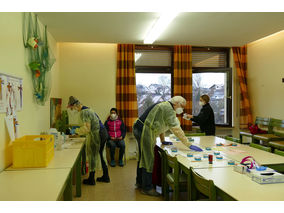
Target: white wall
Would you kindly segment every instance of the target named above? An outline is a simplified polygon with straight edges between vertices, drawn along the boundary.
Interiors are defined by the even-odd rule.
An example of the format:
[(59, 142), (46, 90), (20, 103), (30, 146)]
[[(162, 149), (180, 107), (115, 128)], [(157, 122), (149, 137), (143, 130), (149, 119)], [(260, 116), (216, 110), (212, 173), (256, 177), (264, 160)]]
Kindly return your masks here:
[[(46, 102), (45, 106), (40, 106), (34, 103), (33, 98), (33, 92), (30, 71), (25, 68), (25, 52), (23, 44), (22, 25), (22, 13), (0, 13), (0, 27), (1, 31), (0, 36), (0, 73), (5, 73), (23, 78), (23, 110), (17, 113), (20, 126), (19, 137), (28, 134), (38, 134), (42, 131), (45, 131), (49, 129), (49, 117), (50, 113), (49, 106), (49, 101)], [(12, 161), (12, 148), (8, 133), (5, 124), (4, 117), (5, 119), (5, 114), (1, 112), (0, 117), (0, 171), (10, 165)], [(56, 61), (51, 71), (52, 88), (51, 93), (51, 97), (60, 97), (58, 64)], [(50, 34), (48, 34), (49, 44), (53, 53), (58, 61), (57, 45), (56, 42)]]
[(284, 83), (282, 83), (282, 78), (284, 78), (284, 31), (279, 33), (249, 44), (248, 47), (248, 86), (250, 98), (251, 100), (253, 117), (258, 116), (278, 118), (284, 120)]
[(63, 109), (67, 105), (69, 96), (73, 95), (79, 99), (82, 104), (91, 107), (100, 117), (103, 123), (108, 116), (110, 108), (115, 107), (116, 85), (116, 58), (117, 44), (76, 43), (59, 43), (60, 61), (60, 75), (61, 81), (60, 88), (63, 99)]

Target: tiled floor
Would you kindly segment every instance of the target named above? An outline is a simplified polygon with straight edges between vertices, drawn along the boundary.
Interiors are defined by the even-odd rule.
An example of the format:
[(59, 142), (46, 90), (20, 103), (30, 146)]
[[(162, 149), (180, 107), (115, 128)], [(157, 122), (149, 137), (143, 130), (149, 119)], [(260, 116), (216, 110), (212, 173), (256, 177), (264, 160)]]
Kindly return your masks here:
[[(111, 182), (107, 183), (96, 182), (96, 186), (90, 186), (82, 184), (82, 196), (79, 198), (74, 197), (74, 201), (159, 201), (163, 200), (162, 196), (158, 197), (154, 197), (141, 194), (141, 192), (137, 189), (135, 189), (136, 170), (137, 164), (137, 160), (129, 160), (124, 167), (115, 166), (117, 167), (109, 167), (109, 171)], [(96, 172), (96, 177), (100, 177), (102, 175), (102, 171)], [(75, 186), (72, 191), (75, 192)]]

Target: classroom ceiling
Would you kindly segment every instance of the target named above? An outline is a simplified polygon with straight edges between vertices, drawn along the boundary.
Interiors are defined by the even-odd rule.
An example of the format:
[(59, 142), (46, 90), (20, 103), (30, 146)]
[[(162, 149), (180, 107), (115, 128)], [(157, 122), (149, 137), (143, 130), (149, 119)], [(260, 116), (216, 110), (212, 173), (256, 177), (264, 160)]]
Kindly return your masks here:
[[(279, 13), (257, 12), (249, 13), (237, 12), (233, 13), (227, 12), (220, 13), (216, 12), (183, 12), (178, 15), (160, 37), (153, 44), (159, 45), (187, 44), (197, 46), (240, 46), (270, 35), (279, 31), (284, 30), (284, 13)], [(48, 26), (48, 30), (58, 42), (73, 42), (96, 43), (127, 43), (142, 44), (148, 30), (156, 19), (159, 17), (159, 13), (149, 12), (54, 12), (38, 12), (38, 16), (41, 22)]]

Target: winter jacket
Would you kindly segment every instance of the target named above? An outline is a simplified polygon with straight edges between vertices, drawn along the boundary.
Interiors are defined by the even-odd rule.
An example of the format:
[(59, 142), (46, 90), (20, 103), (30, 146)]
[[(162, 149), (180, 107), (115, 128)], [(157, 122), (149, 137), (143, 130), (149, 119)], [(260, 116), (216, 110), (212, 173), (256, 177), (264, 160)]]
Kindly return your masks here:
[(126, 134), (126, 130), (124, 122), (118, 117), (116, 120), (111, 120), (109, 116), (108, 118), (105, 122), (105, 124), (104, 124), (108, 132), (109, 138), (110, 139), (111, 137), (118, 138), (122, 136), (122, 139), (124, 139)]
[(197, 116), (193, 116), (193, 118), (191, 118), (191, 120), (199, 124), (201, 132), (205, 132), (206, 135), (215, 135), (215, 124), (214, 113), (209, 103), (208, 103), (204, 105), (200, 111), (200, 112)]

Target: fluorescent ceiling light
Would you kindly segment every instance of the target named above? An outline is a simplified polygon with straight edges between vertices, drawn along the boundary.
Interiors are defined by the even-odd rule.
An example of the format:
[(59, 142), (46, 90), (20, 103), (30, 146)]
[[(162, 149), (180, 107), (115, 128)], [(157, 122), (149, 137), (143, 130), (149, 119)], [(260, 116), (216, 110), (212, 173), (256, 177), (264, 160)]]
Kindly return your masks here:
[(163, 13), (156, 22), (147, 34), (146, 38), (144, 40), (144, 44), (150, 44), (154, 43), (154, 42), (164, 31), (167, 27), (173, 20), (178, 14), (178, 12), (172, 13), (168, 12), (170, 13)]

